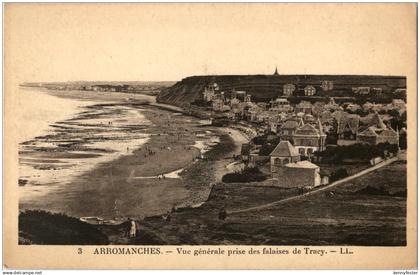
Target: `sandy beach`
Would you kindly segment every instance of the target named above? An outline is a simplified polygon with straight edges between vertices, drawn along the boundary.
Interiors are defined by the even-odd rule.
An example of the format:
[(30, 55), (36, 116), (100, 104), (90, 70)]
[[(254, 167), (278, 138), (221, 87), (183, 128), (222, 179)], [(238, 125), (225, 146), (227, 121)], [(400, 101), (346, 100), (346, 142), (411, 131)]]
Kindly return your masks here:
[[(212, 185), (219, 181), (224, 173), (228, 171), (226, 166), (234, 161), (231, 157), (240, 153), (240, 146), (246, 139), (238, 130), (217, 128), (202, 124), (199, 119), (164, 109), (160, 106), (152, 106), (153, 98), (138, 95), (137, 99), (130, 95), (112, 95), (106, 104), (107, 95), (77, 91), (72, 92), (48, 91), (49, 94), (65, 98), (69, 97), (96, 102), (89, 110), (63, 122), (54, 123), (62, 128), (46, 137), (38, 137), (38, 141), (43, 143), (42, 150), (32, 144), (34, 148), (20, 153), (21, 161), (36, 157), (49, 163), (40, 168), (39, 161), (35, 169), (43, 169), (47, 172), (52, 172), (64, 159), (67, 164), (70, 158), (75, 160), (81, 172), (66, 183), (61, 182), (59, 177), (54, 181), (38, 186), (28, 184), (19, 188), (42, 188), (49, 190), (45, 194), (39, 191), (20, 201), (20, 209), (42, 209), (54, 212), (61, 212), (74, 217), (93, 216), (109, 219), (143, 218), (147, 216), (163, 214), (175, 208), (202, 204), (207, 199)], [(109, 143), (120, 143), (117, 153), (97, 149)], [(87, 159), (101, 158), (105, 156), (109, 157), (93, 166), (79, 165)], [(130, 114), (141, 115), (141, 120), (137, 125), (134, 115), (132, 120), (124, 120), (121, 109)], [(58, 139), (67, 146), (46, 149), (45, 144), (56, 143)], [(68, 171), (73, 172), (78, 169), (71, 167)], [(127, 103), (126, 97), (133, 99)], [(62, 176), (62, 170), (56, 173)]]

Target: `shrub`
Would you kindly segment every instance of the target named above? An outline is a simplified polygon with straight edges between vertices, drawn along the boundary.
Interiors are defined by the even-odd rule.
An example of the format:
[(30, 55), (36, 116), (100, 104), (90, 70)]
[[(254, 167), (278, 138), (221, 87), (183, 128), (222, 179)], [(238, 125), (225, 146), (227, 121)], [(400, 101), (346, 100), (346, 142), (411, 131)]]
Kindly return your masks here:
[(381, 143), (377, 145), (373, 145), (361, 143), (357, 143), (352, 145), (342, 146), (329, 146), (322, 152), (318, 153), (318, 155), (328, 162), (340, 162), (345, 159), (352, 159), (369, 160), (376, 157), (385, 157), (385, 151), (395, 154), (398, 150), (398, 145), (394, 144), (385, 143)]
[(243, 171), (239, 172), (230, 173), (226, 174), (222, 177), (222, 181), (226, 183), (241, 182), (245, 182), (262, 181), (266, 179), (266, 176), (256, 167), (252, 167), (254, 168), (245, 168)]
[(28, 210), (19, 214), (19, 230), (25, 239), (29, 239), (34, 244), (39, 244), (86, 245), (101, 245), (109, 243), (107, 236), (100, 231), (93, 225), (83, 222), (76, 218), (69, 217), (63, 214), (54, 214), (49, 212), (38, 210)]
[(337, 170), (332, 172), (330, 175), (330, 181), (335, 181), (339, 180), (348, 176), (348, 173), (346, 169), (345, 168), (341, 168)]
[(278, 143), (273, 143), (275, 144), (269, 143), (262, 145), (259, 152), (259, 156), (267, 156), (274, 150)]

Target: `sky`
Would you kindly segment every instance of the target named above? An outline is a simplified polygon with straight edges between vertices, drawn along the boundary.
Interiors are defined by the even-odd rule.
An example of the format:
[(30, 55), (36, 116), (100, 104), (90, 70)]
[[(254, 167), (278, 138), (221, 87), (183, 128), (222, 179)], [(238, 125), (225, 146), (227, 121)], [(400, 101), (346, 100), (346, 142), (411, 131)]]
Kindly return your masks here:
[(91, 80), (104, 81), (175, 81), (191, 75), (220, 74), (272, 74), (277, 65), (280, 74), (360, 74), (407, 75), (407, 62), (414, 62), (416, 48), (416, 4), (18, 4), (6, 4), (4, 37), (5, 47), (5, 69), (18, 80), (30, 82)]

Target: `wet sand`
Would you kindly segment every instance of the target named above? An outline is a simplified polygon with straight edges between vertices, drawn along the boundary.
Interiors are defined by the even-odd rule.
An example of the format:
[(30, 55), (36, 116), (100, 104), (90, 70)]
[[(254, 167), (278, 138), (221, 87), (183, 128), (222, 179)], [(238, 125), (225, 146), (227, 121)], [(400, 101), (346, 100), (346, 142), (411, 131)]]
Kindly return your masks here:
[[(31, 200), (20, 202), (20, 209), (42, 209), (78, 217), (87, 216), (95, 216), (108, 219), (124, 219), (128, 217), (141, 218), (148, 216), (163, 214), (175, 208), (200, 204), (206, 200), (213, 184), (219, 181), (226, 170), (226, 165), (233, 162), (232, 155), (237, 153), (243, 140), (239, 138), (236, 146), (234, 139), (238, 138), (240, 134), (233, 130), (230, 134), (222, 129), (209, 126), (203, 126), (198, 119), (176, 113), (140, 103), (127, 103), (124, 98), (106, 106), (113, 106), (112, 110), (116, 110), (120, 107), (138, 108), (142, 114), (150, 123), (146, 128), (144, 124), (131, 125), (121, 132), (121, 137), (137, 132), (148, 137), (146, 142), (138, 148), (127, 148), (128, 152), (113, 160), (101, 163), (88, 171), (76, 177), (71, 183), (47, 186), (51, 191), (43, 197)], [(100, 95), (95, 95), (94, 99), (102, 100)], [(49, 154), (60, 154), (60, 152), (49, 152)], [(164, 178), (161, 175), (171, 173)], [(93, 98), (84, 97), (89, 101)], [(182, 171), (178, 176), (177, 171)]]

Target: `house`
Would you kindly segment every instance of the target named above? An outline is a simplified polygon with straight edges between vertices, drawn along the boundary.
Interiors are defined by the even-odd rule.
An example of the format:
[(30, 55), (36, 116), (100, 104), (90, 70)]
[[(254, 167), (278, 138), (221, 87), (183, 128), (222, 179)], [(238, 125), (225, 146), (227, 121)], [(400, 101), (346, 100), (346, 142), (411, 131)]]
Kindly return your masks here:
[(287, 99), (283, 98), (278, 98), (275, 100), (271, 100), (270, 103), (271, 107), (268, 109), (271, 111), (280, 113), (281, 112), (286, 112), (284, 113), (290, 112), (294, 109), (292, 107), (289, 103)]
[(213, 87), (213, 86), (209, 85), (211, 86), (206, 86), (203, 93), (203, 97), (204, 101), (209, 102), (213, 100), (213, 97), (215, 93), (215, 91)]
[(247, 103), (251, 103), (252, 101), (251, 100), (251, 96), (252, 95), (248, 94), (246, 96), (245, 94), (244, 102)]
[(270, 154), (270, 170), (272, 174), (273, 177), (275, 177), (274, 175), (278, 170), (278, 168), (285, 165), (289, 163), (292, 163), (300, 161), (300, 155), (298, 151), (296, 149), (289, 141), (283, 141), (280, 141), (273, 151)]
[(400, 97), (398, 98), (402, 98), (406, 99), (407, 97), (407, 89), (403, 88), (398, 88), (396, 89), (392, 92), (394, 95)]
[(299, 128), (295, 131), (292, 138), (294, 146), (297, 148), (301, 156), (311, 157), (315, 151), (321, 151), (325, 150), (325, 145), (326, 135), (324, 132), (323, 127), (319, 119), (318, 120), (315, 126), (311, 124), (306, 124)]
[(366, 95), (370, 94), (370, 89), (372, 88), (368, 87), (352, 87), (353, 94), (354, 93), (360, 95)]
[(283, 140), (287, 140), (292, 141), (293, 139), (293, 135), (298, 128), (303, 126), (304, 124), (302, 118), (293, 118), (284, 122), (280, 127), (278, 134), (279, 134), (281, 139)]
[(271, 113), (268, 111), (262, 111), (258, 113), (256, 117), (257, 122), (263, 122), (268, 123)]
[(368, 126), (368, 127), (358, 133), (356, 138), (357, 142), (366, 143), (373, 145), (376, 145), (380, 143), (385, 143), (387, 142), (391, 144), (399, 144), (399, 133), (394, 130), (390, 127), (385, 124), (382, 120), (378, 113), (375, 114)]
[(370, 111), (373, 107), (375, 105), (370, 102), (367, 102), (362, 105), (362, 109), (365, 111)]
[(331, 112), (328, 110), (324, 110), (326, 111), (321, 112), (318, 117), (323, 124), (326, 123), (332, 124), (334, 120), (334, 119)]
[(403, 109), (405, 110), (406, 109), (406, 105), (404, 101), (400, 99), (393, 99), (391, 104), (392, 106), (393, 107), (400, 110)]
[(213, 99), (212, 103), (212, 107), (214, 111), (221, 112), (223, 109), (224, 104), (223, 100), (222, 100), (218, 98), (214, 99)]
[(231, 96), (232, 99), (237, 99), (241, 101), (242, 102), (244, 102), (246, 98), (247, 94), (246, 91), (232, 91)]
[(339, 145), (348, 145), (350, 140), (351, 141), (356, 141), (356, 138), (358, 133), (360, 118), (360, 116), (355, 114), (348, 114), (344, 116), (341, 116), (337, 122), (337, 129), (338, 141), (337, 141)]
[(333, 90), (333, 81), (329, 80), (323, 80), (321, 83), (321, 87), (324, 92), (326, 91), (330, 91)]
[(260, 152), (261, 146), (257, 146), (252, 149), (251, 150), (249, 154), (249, 159), (248, 166), (251, 167), (255, 167), (255, 166), (263, 164), (269, 161), (269, 156), (264, 155), (260, 155)]
[(311, 85), (308, 85), (304, 88), (304, 92), (305, 96), (314, 96), (316, 92), (316, 88), (315, 87)]
[(283, 95), (286, 96), (292, 96), (296, 89), (296, 86), (292, 84), (287, 84), (283, 85)]
[(385, 110), (385, 106), (382, 104), (377, 104), (373, 103), (373, 105), (371, 109), (371, 111), (378, 112), (382, 110)]
[(280, 114), (272, 113), (271, 113), (268, 119), (268, 127), (271, 132), (276, 133), (278, 132), (280, 121), (281, 123), (282, 117)]
[(357, 104), (355, 104), (351, 103), (347, 105), (345, 109), (350, 111), (352, 112), (356, 112), (357, 110), (361, 110), (361, 106)]
[(257, 121), (257, 116), (262, 110), (262, 108), (255, 104), (252, 104), (244, 108), (244, 115), (248, 121), (254, 122)]
[(248, 143), (244, 144), (242, 144), (241, 149), (241, 158), (243, 162), (247, 163), (249, 161), (249, 157), (250, 153), (253, 149), (253, 148), (252, 144)]
[(320, 167), (310, 162), (305, 160), (306, 161), (301, 161), (289, 163), (279, 167), (275, 169), (277, 169), (273, 174), (273, 183), (277, 186), (285, 188), (312, 188), (321, 185)]
[(249, 103), (248, 102), (244, 102), (235, 97), (236, 98), (231, 99), (230, 103), (231, 111), (231, 112), (235, 114), (235, 116), (240, 117), (245, 114), (244, 109)]
[(318, 115), (325, 110), (325, 106), (326, 104), (322, 102), (315, 102), (312, 106), (312, 114), (316, 116), (320, 116)]
[(329, 102), (323, 106), (324, 108), (324, 110), (329, 110), (333, 111), (342, 110), (342, 108), (339, 104), (338, 105), (335, 101), (333, 97), (332, 96), (329, 100)]
[(381, 88), (372, 88), (371, 90), (373, 94), (378, 94), (382, 93), (383, 89)]
[(309, 123), (311, 124), (315, 122), (315, 117), (313, 115), (309, 114), (304, 114), (302, 118), (303, 118), (304, 123)]
[(312, 104), (310, 102), (306, 101), (301, 101), (300, 103), (295, 106), (295, 113), (301, 113), (299, 112), (311, 114), (312, 112)]
[(235, 97), (231, 99), (229, 103), (230, 103), (231, 108), (235, 108), (236, 107), (240, 104), (240, 100), (237, 98)]

